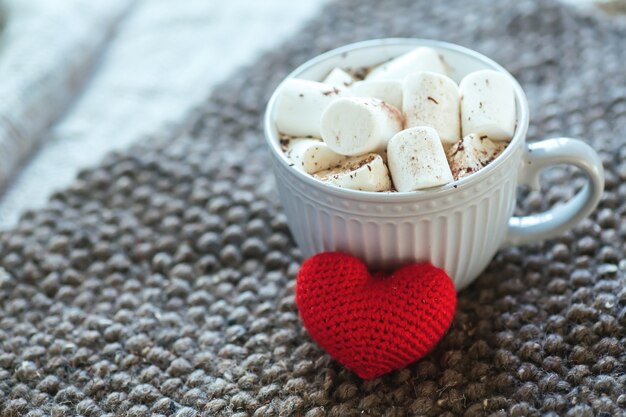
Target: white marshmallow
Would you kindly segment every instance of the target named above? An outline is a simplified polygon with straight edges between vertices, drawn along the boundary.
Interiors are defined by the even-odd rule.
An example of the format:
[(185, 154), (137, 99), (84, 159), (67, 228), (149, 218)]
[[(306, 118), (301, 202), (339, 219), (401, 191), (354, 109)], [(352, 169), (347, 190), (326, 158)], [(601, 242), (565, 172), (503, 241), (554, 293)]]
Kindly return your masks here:
[(444, 75), (428, 72), (418, 72), (410, 75), (405, 79), (403, 89), (403, 104), (402, 108), (406, 118), (406, 127), (429, 126), (436, 130), (446, 150), (461, 138), (459, 95), (458, 86), (453, 80)]
[(397, 108), (402, 109), (402, 82), (395, 80), (365, 80), (353, 83), (350, 88), (350, 92), (357, 97), (372, 97), (380, 99)]
[(346, 188), (364, 191), (388, 191), (392, 188), (388, 170), (380, 155), (370, 153), (370, 154), (349, 158), (338, 166), (334, 168), (314, 174), (315, 177), (321, 180), (335, 185), (342, 188)]
[(508, 141), (513, 137), (516, 123), (516, 109), (514, 88), (511, 80), (506, 74), (492, 70), (482, 70), (471, 73), (464, 77), (460, 84), (461, 104), (462, 134), (466, 136), (473, 133), (480, 135), (486, 135), (489, 139), (497, 141)]
[(434, 49), (426, 47), (420, 47), (393, 59), (373, 69), (367, 77), (367, 80), (398, 80), (402, 81), (406, 76), (414, 72), (421, 71), (428, 71), (443, 74), (447, 73), (446, 67), (440, 56)]
[(348, 87), (352, 84), (354, 80), (352, 76), (343, 70), (339, 68), (335, 68), (324, 78), (323, 83), (333, 87), (344, 88)]
[(376, 98), (345, 97), (334, 100), (323, 113), (321, 119), (321, 135), (325, 143), (335, 152), (344, 155), (352, 156), (361, 155), (372, 152), (380, 152), (384, 150), (389, 139), (403, 128), (403, 117), (400, 111), (394, 107)]
[(507, 142), (500, 141), (494, 142), (488, 139), (486, 135), (482, 136), (472, 134), (465, 137), (448, 150), (447, 155), (449, 165), (455, 180), (468, 176), (484, 167), (494, 160), (507, 146)]
[(325, 143), (316, 139), (296, 138), (290, 140), (286, 147), (285, 153), (293, 165), (295, 169), (311, 174), (321, 171), (326, 170), (339, 164), (348, 158), (338, 154), (329, 149)]
[(412, 191), (442, 185), (453, 181), (453, 177), (447, 161), (444, 149), (435, 129), (428, 127), (415, 127), (398, 132), (388, 143), (388, 162), (395, 189), (401, 192)]
[(342, 94), (342, 90), (318, 82), (300, 79), (286, 79), (279, 88), (278, 96), (276, 102), (274, 119), (279, 132), (290, 136), (301, 137), (310, 136), (320, 138), (320, 124), (321, 114), (330, 102)]

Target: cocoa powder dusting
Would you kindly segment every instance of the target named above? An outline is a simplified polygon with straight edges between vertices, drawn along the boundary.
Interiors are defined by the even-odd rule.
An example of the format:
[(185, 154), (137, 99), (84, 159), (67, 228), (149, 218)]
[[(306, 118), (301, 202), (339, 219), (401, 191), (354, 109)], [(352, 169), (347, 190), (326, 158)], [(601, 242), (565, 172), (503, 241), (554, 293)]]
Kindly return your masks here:
[(462, 152), (464, 149), (463, 141), (462, 139), (454, 145), (453, 146), (450, 150), (450, 152), (448, 155), (448, 157), (452, 157), (458, 154), (458, 152)]
[(380, 100), (380, 104), (379, 105), (394, 116), (398, 122), (404, 125), (404, 119), (405, 117), (403, 113), (401, 112), (396, 108), (390, 105), (384, 101)]
[(360, 67), (354, 69), (350, 68), (346, 70), (352, 77), (359, 81), (364, 80), (370, 71), (370, 67)]
[[(343, 172), (349, 172), (354, 171), (366, 165), (371, 172), (372, 168), (368, 165), (378, 156), (375, 154), (370, 154), (360, 157), (356, 157), (340, 163), (337, 165), (327, 170), (319, 172), (313, 175), (318, 179), (325, 180), (331, 177), (338, 178), (338, 171)], [(351, 179), (357, 173), (355, 173), (349, 175)]]
[(283, 152), (286, 152), (291, 140), (291, 137), (287, 136), (288, 135), (281, 134), (279, 137), (279, 143)]

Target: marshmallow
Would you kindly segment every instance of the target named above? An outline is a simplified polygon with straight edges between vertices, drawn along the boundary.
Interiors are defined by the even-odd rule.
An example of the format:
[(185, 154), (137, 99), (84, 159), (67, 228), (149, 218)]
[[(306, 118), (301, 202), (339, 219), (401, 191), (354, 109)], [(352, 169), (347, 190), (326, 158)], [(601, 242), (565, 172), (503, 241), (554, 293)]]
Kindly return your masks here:
[(328, 169), (337, 165), (346, 160), (346, 157), (338, 154), (329, 149), (325, 143), (316, 139), (297, 138), (290, 139), (286, 147), (286, 154), (295, 169), (311, 174)]
[(458, 85), (451, 79), (444, 75), (428, 72), (418, 72), (410, 75), (405, 79), (403, 89), (403, 103), (402, 108), (406, 118), (406, 127), (429, 126), (436, 130), (446, 150), (459, 140), (461, 136), (459, 97)]
[(506, 74), (492, 70), (482, 70), (471, 73), (464, 77), (460, 84), (462, 132), (463, 136), (471, 134), (486, 135), (489, 139), (497, 141), (508, 141), (513, 137), (516, 124), (516, 109), (514, 88), (511, 80)]
[(371, 153), (366, 155), (349, 158), (337, 167), (314, 174), (314, 177), (342, 188), (365, 191), (388, 191), (392, 188), (388, 170), (380, 155)]
[(394, 107), (376, 98), (349, 97), (335, 99), (324, 111), (321, 118), (321, 135), (325, 143), (335, 152), (343, 155), (354, 156), (384, 150), (389, 139), (403, 128), (403, 117), (400, 111)]
[(447, 161), (445, 152), (437, 132), (432, 127), (415, 127), (398, 132), (388, 143), (388, 164), (396, 191), (404, 192), (417, 190), (442, 185), (454, 180)]
[(368, 75), (367, 80), (398, 80), (402, 81), (406, 76), (414, 72), (423, 71), (433, 72), (443, 74), (447, 73), (446, 67), (439, 54), (434, 49), (426, 47), (420, 47), (393, 59), (373, 69)]
[(343, 93), (340, 89), (317, 82), (300, 79), (286, 79), (279, 88), (278, 95), (276, 101), (274, 119), (279, 132), (290, 136), (303, 137), (308, 136), (320, 138), (320, 122), (321, 114), (330, 102)]
[(397, 108), (402, 109), (402, 82), (395, 80), (365, 80), (355, 82), (350, 88), (351, 95), (358, 97), (372, 97), (380, 99)]
[(465, 137), (448, 150), (447, 155), (449, 165), (455, 180), (465, 177), (483, 168), (495, 159), (506, 147), (507, 143), (502, 141), (494, 142), (488, 139), (486, 135), (482, 136), (472, 134)]
[(323, 83), (333, 87), (341, 88), (345, 88), (351, 85), (354, 80), (350, 74), (339, 68), (334, 68), (326, 77), (323, 81)]

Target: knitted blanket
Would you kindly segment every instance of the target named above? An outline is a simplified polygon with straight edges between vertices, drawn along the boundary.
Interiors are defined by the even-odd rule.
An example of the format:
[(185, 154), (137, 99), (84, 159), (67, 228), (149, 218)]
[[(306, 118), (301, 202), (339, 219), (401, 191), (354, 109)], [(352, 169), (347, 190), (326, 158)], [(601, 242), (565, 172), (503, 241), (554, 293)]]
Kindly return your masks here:
[[(124, 153), (111, 155), (99, 167), (83, 172), (71, 187), (56, 194), (45, 209), (26, 214), (16, 228), (0, 235), (0, 416), (149, 416), (378, 416), (441, 415), (449, 416), (622, 415), (626, 409), (626, 183), (626, 72), (626, 27), (582, 16), (551, 0), (492, 1), (346, 0), (332, 4), (295, 37), (228, 80), (211, 95), (184, 136), (148, 141)], [(459, 43), (491, 56), (512, 71), (528, 93), (532, 113), (530, 140), (559, 134), (583, 137), (599, 151), (606, 167), (606, 191), (597, 211), (573, 230), (546, 242), (502, 250), (476, 282), (460, 293), (455, 320), (439, 345), (425, 359), (381, 378), (365, 382), (330, 359), (303, 331), (294, 300), (295, 276), (302, 259), (291, 238), (277, 199), (261, 132), (261, 114), (271, 91), (293, 67), (322, 51), (356, 40), (392, 36), (430, 37)], [(540, 210), (569, 198), (584, 182), (575, 170), (556, 168), (545, 173), (541, 192), (520, 191), (518, 213)]]

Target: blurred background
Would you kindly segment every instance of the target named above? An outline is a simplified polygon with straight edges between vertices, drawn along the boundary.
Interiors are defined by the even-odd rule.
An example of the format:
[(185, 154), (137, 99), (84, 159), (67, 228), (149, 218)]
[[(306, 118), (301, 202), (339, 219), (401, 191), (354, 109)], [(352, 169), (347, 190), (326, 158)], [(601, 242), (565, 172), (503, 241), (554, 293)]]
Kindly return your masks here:
[[(80, 169), (95, 165), (107, 152), (122, 149), (146, 137), (173, 136), (188, 119), (195, 107), (210, 94), (211, 88), (239, 67), (254, 60), (260, 53), (285, 40), (321, 9), (328, 0), (310, 0), (303, 2), (272, 0), (257, 2), (238, 0), (223, 2), (200, 0), (171, 1), (167, 0), (6, 0), (1, 3), (0, 82), (0, 229), (10, 228), (24, 211), (42, 206), (53, 191), (69, 184)], [(597, 14), (606, 19), (623, 19), (626, 8), (626, 0), (562, 0), (585, 13)]]
[(265, 50), (285, 39), (318, 11), (327, 0), (309, 0), (305, 2), (230, 0), (226, 2), (199, 0), (172, 1), (168, 0), (6, 0), (1, 3), (2, 36), (0, 44), (0, 229), (13, 226), (25, 210), (42, 206), (53, 191), (70, 183), (80, 169), (95, 165), (107, 152), (122, 149), (143, 138), (159, 135), (172, 136), (187, 120), (193, 108), (208, 97), (211, 88), (240, 66), (250, 62)]

